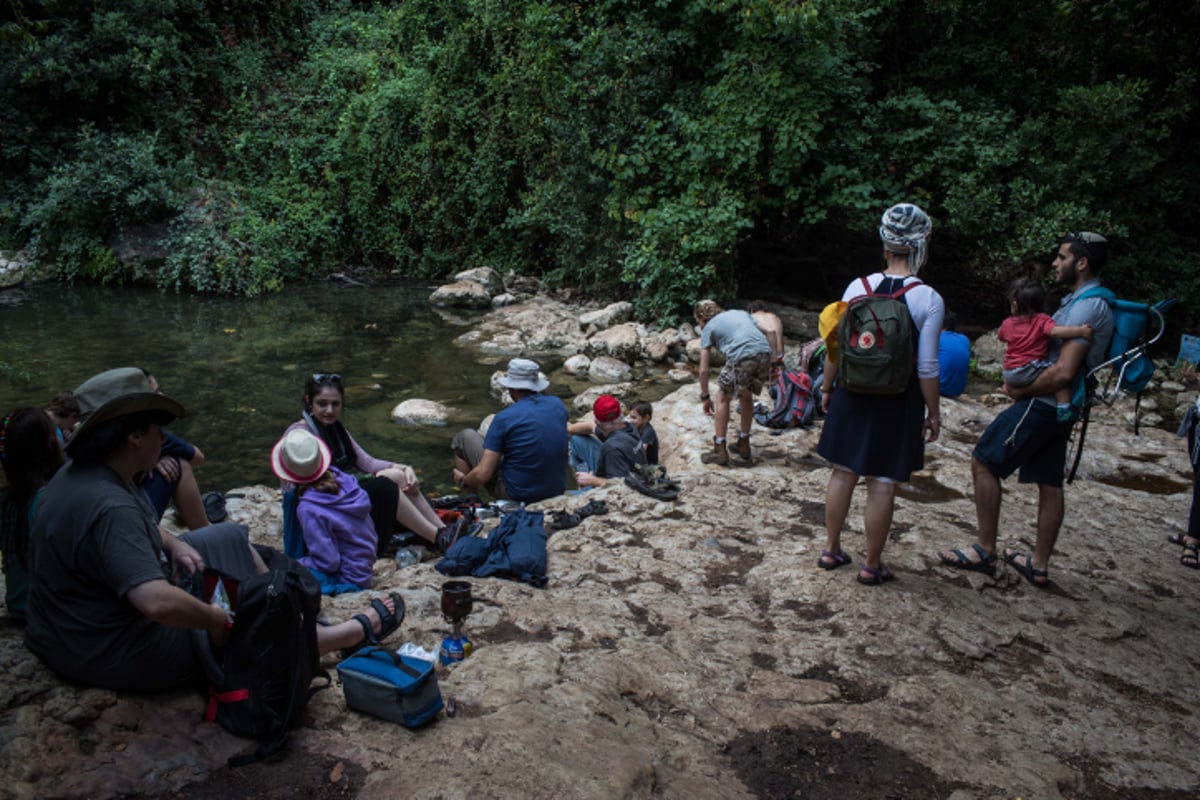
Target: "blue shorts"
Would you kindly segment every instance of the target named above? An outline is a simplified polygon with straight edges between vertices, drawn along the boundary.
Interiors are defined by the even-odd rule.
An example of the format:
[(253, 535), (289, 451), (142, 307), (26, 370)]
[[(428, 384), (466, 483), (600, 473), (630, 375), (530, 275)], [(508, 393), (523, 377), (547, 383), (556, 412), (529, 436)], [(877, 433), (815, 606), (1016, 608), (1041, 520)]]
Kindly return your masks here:
[(996, 417), (981, 436), (972, 455), (999, 478), (1004, 479), (1019, 469), (1019, 482), (1058, 487), (1063, 486), (1067, 446), (1072, 425), (1058, 422), (1056, 406), (1034, 399), (1027, 399), (1016, 403)]

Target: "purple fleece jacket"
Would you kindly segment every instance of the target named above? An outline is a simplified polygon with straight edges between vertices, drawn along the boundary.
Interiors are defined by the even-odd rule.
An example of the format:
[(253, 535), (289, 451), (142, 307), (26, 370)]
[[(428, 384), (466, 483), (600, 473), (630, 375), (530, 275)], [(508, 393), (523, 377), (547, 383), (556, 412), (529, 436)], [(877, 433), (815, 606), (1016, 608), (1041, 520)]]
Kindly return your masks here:
[(308, 554), (298, 560), (305, 566), (325, 573), (338, 582), (350, 583), (365, 589), (370, 587), (377, 543), (377, 538), (370, 515), (370, 499), (355, 478), (332, 467), (341, 491), (335, 495), (311, 489), (304, 492), (300, 499), (297, 512)]

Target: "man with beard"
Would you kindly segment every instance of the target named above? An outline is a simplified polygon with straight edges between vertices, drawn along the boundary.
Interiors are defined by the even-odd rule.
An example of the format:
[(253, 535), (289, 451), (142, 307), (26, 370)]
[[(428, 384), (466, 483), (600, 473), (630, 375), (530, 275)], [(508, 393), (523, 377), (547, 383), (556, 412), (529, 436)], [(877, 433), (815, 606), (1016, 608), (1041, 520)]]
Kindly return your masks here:
[(1047, 358), (1051, 363), (1034, 382), (1020, 389), (1006, 386), (1004, 390), (1017, 401), (988, 426), (973, 451), (972, 469), (977, 512), (978, 542), (965, 549), (940, 552), (941, 562), (957, 568), (994, 574), (998, 525), (1002, 496), (1001, 481), (1019, 469), (1019, 482), (1038, 484), (1039, 496), (1035, 549), (1029, 555), (1005, 548), (1003, 558), (1036, 587), (1048, 586), (1048, 563), (1064, 517), (1064, 469), (1071, 425), (1058, 423), (1053, 393), (1060, 388), (1077, 386), (1088, 370), (1103, 361), (1113, 333), (1113, 316), (1106, 299), (1081, 295), (1099, 285), (1098, 276), (1107, 259), (1107, 241), (1097, 233), (1079, 232), (1062, 237), (1052, 265), (1057, 283), (1069, 289), (1053, 319), (1057, 325), (1091, 325), (1093, 339), (1052, 340)]

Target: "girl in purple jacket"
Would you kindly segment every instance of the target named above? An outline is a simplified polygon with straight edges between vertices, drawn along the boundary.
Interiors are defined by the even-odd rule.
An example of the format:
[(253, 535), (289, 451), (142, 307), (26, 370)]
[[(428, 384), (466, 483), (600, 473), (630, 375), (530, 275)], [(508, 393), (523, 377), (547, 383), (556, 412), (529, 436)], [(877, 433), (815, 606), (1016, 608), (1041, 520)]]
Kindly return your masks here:
[(352, 585), (362, 589), (370, 588), (377, 547), (377, 536), (371, 517), (371, 500), (354, 477), (331, 466), (332, 457), (329, 449), (323, 441), (307, 430), (297, 429), (288, 432), (272, 450), (272, 466), (278, 478), (298, 486), (299, 498), (297, 512), (307, 552), (299, 561), (326, 583)]

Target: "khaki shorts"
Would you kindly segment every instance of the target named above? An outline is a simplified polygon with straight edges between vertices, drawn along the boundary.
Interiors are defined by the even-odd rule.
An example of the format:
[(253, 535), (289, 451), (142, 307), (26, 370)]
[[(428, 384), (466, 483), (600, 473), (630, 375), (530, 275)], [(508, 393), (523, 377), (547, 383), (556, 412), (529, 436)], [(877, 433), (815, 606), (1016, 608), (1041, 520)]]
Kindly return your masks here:
[(766, 352), (734, 362), (726, 362), (718, 376), (718, 388), (729, 396), (736, 397), (743, 390), (749, 390), (752, 395), (757, 395), (771, 379), (771, 355)]

